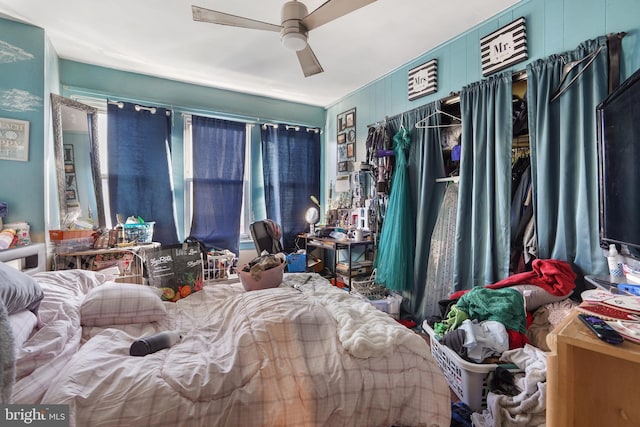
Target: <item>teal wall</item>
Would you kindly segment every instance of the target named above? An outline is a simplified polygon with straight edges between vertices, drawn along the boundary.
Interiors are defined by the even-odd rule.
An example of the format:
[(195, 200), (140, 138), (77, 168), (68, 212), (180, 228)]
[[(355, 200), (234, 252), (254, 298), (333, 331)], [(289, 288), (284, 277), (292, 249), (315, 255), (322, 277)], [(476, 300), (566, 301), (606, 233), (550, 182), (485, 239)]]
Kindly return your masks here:
[[(447, 96), (468, 84), (482, 79), (479, 49), (479, 39), (523, 15), (527, 21), (529, 61), (574, 49), (582, 41), (610, 33), (623, 31), (629, 33), (623, 40), (622, 78), (626, 77), (640, 67), (639, 29), (640, 0), (524, 0), (511, 8), (430, 51), (338, 101), (327, 109), (185, 83), (58, 59), (42, 29), (0, 18), (0, 40), (33, 55), (27, 60), (0, 63), (0, 91), (16, 89), (30, 93), (36, 100), (32, 110), (24, 111), (10, 111), (0, 105), (0, 117), (30, 121), (30, 159), (27, 163), (0, 160), (0, 200), (10, 204), (9, 221), (28, 221), (37, 240), (41, 241), (45, 229), (57, 226), (58, 221), (49, 93), (71, 94), (76, 93), (170, 106), (175, 112), (173, 139), (175, 166), (174, 173), (178, 206), (183, 206), (182, 185), (182, 112), (242, 119), (249, 121), (278, 121), (324, 127), (321, 171), (325, 183), (336, 180), (336, 114), (356, 107), (357, 141), (356, 153), (358, 161), (363, 159), (367, 125)], [(407, 70), (434, 58), (438, 59), (438, 92), (413, 101), (407, 101)], [(254, 156), (252, 189), (259, 190), (262, 186), (259, 169), (259, 127), (252, 128), (252, 152)], [(254, 211), (255, 215), (263, 215), (264, 207), (260, 200), (255, 200)], [(526, 62), (512, 66), (513, 71), (525, 69)], [(326, 200), (328, 189), (324, 184), (321, 199)]]
[[(325, 181), (334, 180), (336, 173), (336, 115), (355, 107), (357, 111), (357, 130), (356, 161), (364, 160), (367, 125), (383, 120), (387, 116), (392, 116), (446, 97), (452, 92), (459, 92), (465, 85), (482, 80), (480, 56), (480, 39), (490, 33), (521, 17), (526, 17), (528, 55), (529, 59), (510, 68), (514, 71), (524, 70), (528, 62), (575, 49), (582, 41), (611, 33), (628, 32), (623, 41), (622, 80), (640, 68), (640, 0), (525, 0), (504, 12), (415, 59), (392, 72), (345, 97), (327, 109), (327, 122), (325, 138)], [(407, 88), (408, 70), (435, 58), (438, 62), (438, 92), (412, 101), (407, 100)]]
[(29, 121), (29, 162), (0, 160), (0, 201), (9, 203), (9, 215), (3, 222), (25, 221), (29, 223), (34, 240), (42, 240), (45, 227), (44, 215), (45, 207), (44, 174), (45, 152), (44, 148), (45, 132), (44, 114), (49, 111), (45, 109), (45, 66), (46, 50), (44, 30), (7, 20), (0, 19), (0, 41), (4, 42), (0, 65), (0, 118)]

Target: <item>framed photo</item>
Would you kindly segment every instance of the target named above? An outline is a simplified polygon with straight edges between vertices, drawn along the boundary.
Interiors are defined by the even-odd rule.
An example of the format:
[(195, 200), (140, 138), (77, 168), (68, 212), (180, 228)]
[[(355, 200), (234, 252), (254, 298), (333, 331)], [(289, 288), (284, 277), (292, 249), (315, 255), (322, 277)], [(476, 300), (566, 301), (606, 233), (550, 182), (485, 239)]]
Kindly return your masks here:
[(337, 135), (337, 143), (340, 144), (344, 144), (346, 141), (346, 133), (341, 133)]
[(24, 161), (28, 161), (29, 141), (29, 121), (0, 118), (0, 159), (5, 160)]
[(348, 112), (345, 117), (346, 125), (347, 128), (354, 127), (355, 125), (355, 110)]
[(355, 145), (354, 143), (350, 143), (348, 144), (347, 145), (347, 158), (351, 158), (355, 157)]
[(338, 163), (338, 172), (348, 172), (348, 163), (347, 161), (343, 161)]
[(338, 146), (338, 161), (340, 162), (347, 159), (347, 148), (345, 144), (343, 144)]
[(66, 199), (69, 200), (76, 200), (77, 196), (76, 195), (76, 191), (73, 189), (67, 189), (66, 192)]
[(65, 164), (64, 167), (65, 173), (75, 173), (75, 167), (74, 163), (68, 163), (70, 164)]
[(65, 174), (66, 187), (69, 189), (71, 188), (75, 188), (76, 186), (76, 177), (75, 173), (67, 173), (69, 174)]
[(355, 142), (356, 136), (355, 129), (350, 129), (352, 130), (349, 130), (347, 138), (348, 142), (353, 143)]
[(74, 152), (73, 145), (71, 144), (64, 144), (64, 163), (74, 163)]

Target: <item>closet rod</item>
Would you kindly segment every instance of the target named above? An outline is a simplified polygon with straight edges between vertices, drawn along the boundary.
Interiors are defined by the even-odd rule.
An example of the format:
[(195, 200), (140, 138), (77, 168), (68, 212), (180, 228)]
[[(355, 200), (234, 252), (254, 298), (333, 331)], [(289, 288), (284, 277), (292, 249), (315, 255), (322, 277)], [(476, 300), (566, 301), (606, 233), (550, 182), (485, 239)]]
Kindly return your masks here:
[(450, 176), (452, 177), (448, 177), (436, 178), (435, 180), (437, 183), (450, 182), (458, 183), (459, 181), (459, 176)]
[[(409, 113), (425, 106), (423, 105), (392, 116), (385, 116), (385, 119), (383, 121), (379, 121), (372, 124), (367, 125), (368, 128), (377, 126), (386, 122), (392, 120), (399, 118), (404, 114)], [(446, 97), (440, 99), (441, 104), (446, 105), (451, 105), (459, 102), (460, 96), (460, 92), (452, 92)]]

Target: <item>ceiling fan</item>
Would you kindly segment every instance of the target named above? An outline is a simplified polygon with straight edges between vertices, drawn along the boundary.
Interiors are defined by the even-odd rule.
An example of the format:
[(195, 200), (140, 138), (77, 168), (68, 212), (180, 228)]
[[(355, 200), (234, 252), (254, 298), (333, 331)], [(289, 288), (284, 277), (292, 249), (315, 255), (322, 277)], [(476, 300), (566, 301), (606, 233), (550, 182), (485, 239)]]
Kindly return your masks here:
[(192, 5), (193, 20), (198, 21), (254, 29), (281, 32), (281, 43), (287, 48), (295, 51), (305, 77), (309, 77), (324, 71), (307, 41), (309, 31), (376, 1), (377, 0), (329, 0), (310, 13), (303, 3), (294, 0), (284, 3), (281, 12), (281, 24), (277, 25), (208, 9)]

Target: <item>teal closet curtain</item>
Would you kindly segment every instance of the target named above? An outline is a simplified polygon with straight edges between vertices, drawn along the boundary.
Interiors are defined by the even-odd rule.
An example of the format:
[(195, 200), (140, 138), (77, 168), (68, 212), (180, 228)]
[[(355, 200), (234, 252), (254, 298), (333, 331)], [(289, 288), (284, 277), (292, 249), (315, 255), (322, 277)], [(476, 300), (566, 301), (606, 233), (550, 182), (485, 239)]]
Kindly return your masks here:
[[(605, 36), (597, 39), (583, 42), (576, 50), (533, 62), (527, 66), (528, 91), (527, 96), (529, 108), (528, 116), (531, 147), (533, 198), (538, 242), (538, 257), (542, 259), (557, 259), (569, 262), (582, 274), (607, 274), (606, 262), (599, 245), (597, 140), (595, 107), (607, 96), (608, 68), (608, 53)], [(551, 102), (554, 92), (561, 80), (563, 65), (567, 62), (580, 59), (599, 49), (599, 53), (593, 62), (559, 98)], [(571, 80), (584, 66), (580, 65), (569, 74), (567, 81)]]
[(462, 88), (460, 99), (462, 124), (458, 217), (456, 227), (456, 247), (454, 261), (454, 287), (456, 291), (489, 284), (507, 277), (509, 272), (510, 238), (511, 171), (512, 120), (512, 73), (503, 73)]
[[(444, 194), (445, 184), (435, 182), (436, 178), (443, 177), (445, 173), (443, 155), (440, 139), (440, 128), (434, 126), (441, 126), (441, 115), (436, 112), (440, 109), (440, 100), (418, 108), (408, 121), (413, 124), (414, 132), (414, 142), (411, 147), (408, 166), (413, 209), (415, 213), (416, 223), (415, 227), (416, 241), (415, 249), (412, 293), (408, 310), (416, 319), (422, 319), (425, 303), (430, 300), (439, 298), (435, 295), (430, 295), (426, 292), (428, 264), (430, 259), (430, 252), (432, 235)], [(419, 121), (426, 128), (414, 128)], [(451, 283), (439, 284), (450, 287)]]

